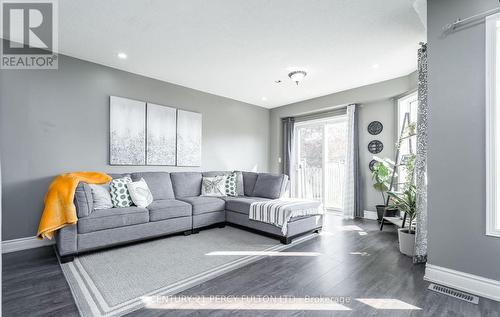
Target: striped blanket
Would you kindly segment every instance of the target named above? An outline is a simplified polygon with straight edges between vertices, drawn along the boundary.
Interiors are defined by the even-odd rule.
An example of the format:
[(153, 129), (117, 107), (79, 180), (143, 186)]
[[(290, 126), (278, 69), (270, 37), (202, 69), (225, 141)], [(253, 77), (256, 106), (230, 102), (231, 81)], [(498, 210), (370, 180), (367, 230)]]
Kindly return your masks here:
[(286, 235), (288, 222), (293, 218), (307, 216), (319, 215), (324, 213), (323, 207), (321, 203), (316, 201), (310, 200), (288, 199), (278, 199), (274, 200), (253, 202), (250, 206), (249, 215), (249, 219), (266, 223), (279, 227), (284, 235)]

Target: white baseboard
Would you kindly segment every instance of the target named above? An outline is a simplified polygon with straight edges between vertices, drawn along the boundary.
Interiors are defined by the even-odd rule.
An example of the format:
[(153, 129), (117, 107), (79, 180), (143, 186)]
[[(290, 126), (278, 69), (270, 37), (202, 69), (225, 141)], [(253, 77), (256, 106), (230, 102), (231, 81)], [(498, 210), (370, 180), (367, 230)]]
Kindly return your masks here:
[(8, 253), (23, 250), (41, 247), (51, 245), (52, 245), (56, 242), (54, 240), (50, 240), (44, 239), (45, 240), (40, 240), (35, 237), (26, 237), (17, 239), (2, 241), (1, 245), (2, 247), (2, 253)]
[(500, 301), (500, 281), (490, 279), (467, 273), (429, 264), (426, 264), (425, 274), (424, 278), (425, 280), (439, 284), (453, 288), (496, 301)]
[(377, 212), (375, 211), (364, 210), (364, 218), (367, 219), (374, 220), (378, 220)]

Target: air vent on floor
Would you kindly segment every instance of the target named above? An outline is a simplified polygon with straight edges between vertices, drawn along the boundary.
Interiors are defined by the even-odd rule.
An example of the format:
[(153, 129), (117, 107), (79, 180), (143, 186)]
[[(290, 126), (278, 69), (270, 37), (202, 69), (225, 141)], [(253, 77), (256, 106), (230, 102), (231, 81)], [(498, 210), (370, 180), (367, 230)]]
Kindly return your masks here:
[(454, 289), (439, 285), (431, 283), (428, 288), (430, 290), (446, 295), (465, 301), (475, 304), (479, 304), (479, 297), (463, 292)]

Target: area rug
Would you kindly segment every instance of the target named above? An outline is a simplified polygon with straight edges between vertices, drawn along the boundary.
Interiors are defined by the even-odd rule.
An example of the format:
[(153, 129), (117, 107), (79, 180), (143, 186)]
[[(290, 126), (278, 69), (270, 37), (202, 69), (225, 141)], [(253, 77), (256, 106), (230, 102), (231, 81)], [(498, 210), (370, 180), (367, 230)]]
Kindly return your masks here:
[(174, 236), (78, 256), (73, 262), (60, 264), (71, 289), (81, 316), (122, 316), (145, 306), (145, 298), (153, 296), (167, 296), (175, 294), (211, 279), (265, 257), (268, 251), (279, 252), (312, 238), (314, 234), (297, 239), (291, 244), (283, 245), (277, 240), (239, 229), (227, 226), (223, 228), (203, 230), (198, 234), (187, 236)]

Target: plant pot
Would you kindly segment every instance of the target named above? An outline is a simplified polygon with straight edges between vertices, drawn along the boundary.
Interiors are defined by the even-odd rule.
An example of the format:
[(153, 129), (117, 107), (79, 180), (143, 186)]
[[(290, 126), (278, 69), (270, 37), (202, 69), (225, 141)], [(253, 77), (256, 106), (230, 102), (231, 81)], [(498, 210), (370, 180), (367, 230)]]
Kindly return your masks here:
[[(388, 207), (384, 205), (376, 205), (377, 213), (377, 217), (379, 222), (381, 221), (384, 214), (384, 210)], [(397, 209), (387, 209), (385, 215), (385, 216), (390, 217), (394, 217), (398, 211)]]
[(379, 222), (381, 222), (384, 212), (384, 211), (386, 207), (385, 205), (376, 205), (377, 214), (377, 218)]
[(408, 256), (414, 256), (415, 254), (415, 233), (409, 233), (409, 229), (405, 228), (398, 229), (399, 246), (400, 252)]

